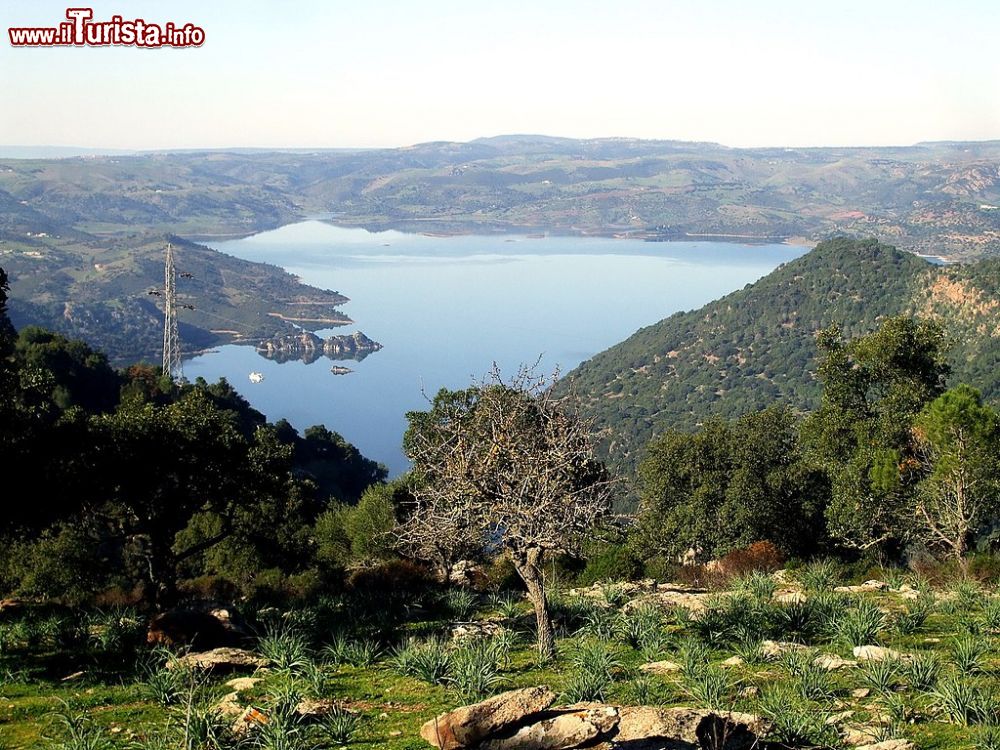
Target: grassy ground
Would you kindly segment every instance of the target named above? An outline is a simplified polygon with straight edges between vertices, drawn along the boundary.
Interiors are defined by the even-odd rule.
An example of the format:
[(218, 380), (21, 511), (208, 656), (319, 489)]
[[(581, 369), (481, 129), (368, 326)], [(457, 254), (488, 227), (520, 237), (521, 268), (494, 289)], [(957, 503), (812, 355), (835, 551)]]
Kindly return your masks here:
[[(267, 612), (257, 624), (265, 634), (256, 646), (272, 663), (230, 703), (241, 709), (252, 705), (270, 718), (270, 730), (250, 733), (260, 748), (363, 747), (399, 750), (427, 747), (418, 734), (421, 723), (445, 710), (509, 688), (548, 683), (567, 701), (596, 700), (624, 704), (705, 706), (762, 713), (776, 721), (773, 739), (798, 747), (840, 747), (848, 740), (906, 738), (921, 748), (997, 748), (1000, 686), (1000, 596), (971, 584), (935, 591), (917, 581), (892, 580), (893, 589), (836, 592), (835, 570), (816, 564), (783, 581), (757, 574), (737, 582), (732, 591), (694, 596), (694, 613), (670, 604), (672, 594), (614, 585), (552, 596), (560, 634), (557, 659), (541, 664), (532, 649), (528, 604), (514, 596), (486, 597), (453, 592), (422, 602), (335, 599), (281, 616)], [(233, 721), (214, 708), (234, 689), (226, 684), (234, 675), (202, 677), (181, 669), (165, 670), (167, 655), (138, 645), (142, 621), (127, 612), (92, 613), (82, 624), (57, 614), (3, 617), (0, 632), (0, 748), (225, 747), (233, 744), (226, 731)], [(854, 646), (879, 645), (899, 653), (889, 658), (828, 671), (814, 663), (820, 653), (855, 661)], [(295, 720), (291, 708), (308, 698), (335, 698), (338, 707), (325, 720), (306, 725)], [(489, 622), (494, 634), (456, 643), (450, 640), (451, 621)], [(639, 669), (643, 663), (673, 661), (677, 671), (654, 675)]]

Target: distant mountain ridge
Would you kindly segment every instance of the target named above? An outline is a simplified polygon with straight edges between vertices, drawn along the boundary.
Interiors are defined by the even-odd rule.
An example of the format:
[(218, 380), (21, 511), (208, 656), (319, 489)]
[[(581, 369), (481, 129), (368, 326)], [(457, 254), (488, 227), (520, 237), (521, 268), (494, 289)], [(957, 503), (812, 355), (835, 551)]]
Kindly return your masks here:
[(875, 240), (860, 241), (840, 238), (820, 243), (813, 251), (783, 265), (757, 282), (696, 310), (671, 315), (579, 365), (559, 383), (559, 390), (579, 396), (583, 413), (595, 420), (610, 454), (631, 467), (650, 438), (667, 428), (691, 429), (710, 415), (733, 417), (781, 402), (802, 409), (816, 406), (820, 389), (814, 378), (817, 331), (837, 323), (850, 338), (873, 331), (885, 317), (901, 314), (921, 315), (942, 321), (950, 337), (954, 382), (966, 382), (982, 390), (987, 399), (1000, 399), (1000, 260), (991, 259), (965, 265), (938, 266)]

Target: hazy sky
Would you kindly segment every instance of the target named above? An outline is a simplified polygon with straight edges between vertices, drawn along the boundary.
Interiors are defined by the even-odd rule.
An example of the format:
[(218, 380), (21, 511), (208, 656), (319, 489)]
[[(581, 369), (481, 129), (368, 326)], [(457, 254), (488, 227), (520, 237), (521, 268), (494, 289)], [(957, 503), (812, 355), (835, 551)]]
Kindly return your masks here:
[(152, 22), (192, 22), (206, 29), (206, 43), (198, 49), (73, 48), (55, 49), (11, 48), (6, 27), (57, 25), (68, 5), (41, 0), (0, 0), (4, 39), (0, 40), (0, 144), (141, 148), (241, 146), (284, 147), (400, 146), (430, 140), (463, 140), (504, 133), (538, 133), (576, 137), (619, 136), (715, 141), (734, 146), (908, 144), (923, 140), (1000, 138), (1000, 2), (996, 0), (873, 0), (834, 2), (815, 0), (496, 1), (450, 0), (340, 2), (331, 0), (100, 1), (93, 5), (97, 21), (119, 14)]

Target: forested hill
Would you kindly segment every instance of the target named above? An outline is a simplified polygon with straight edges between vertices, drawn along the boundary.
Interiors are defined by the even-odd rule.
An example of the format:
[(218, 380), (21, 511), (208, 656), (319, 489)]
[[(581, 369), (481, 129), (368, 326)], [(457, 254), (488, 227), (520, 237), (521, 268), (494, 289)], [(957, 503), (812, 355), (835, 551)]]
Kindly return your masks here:
[(668, 427), (692, 428), (709, 415), (735, 416), (780, 402), (803, 408), (816, 406), (820, 391), (812, 375), (816, 356), (815, 332), (836, 323), (849, 338), (872, 331), (883, 317), (904, 313), (932, 317), (943, 321), (952, 341), (953, 381), (973, 384), (992, 400), (1000, 396), (1000, 260), (987, 260), (960, 266), (938, 266), (874, 240), (857, 241), (840, 238), (820, 243), (812, 252), (782, 266), (754, 284), (693, 311), (679, 313), (639, 331), (626, 340), (583, 363), (560, 383), (560, 389), (577, 393), (583, 409), (605, 432), (608, 450), (626, 464), (631, 465), (651, 436)]

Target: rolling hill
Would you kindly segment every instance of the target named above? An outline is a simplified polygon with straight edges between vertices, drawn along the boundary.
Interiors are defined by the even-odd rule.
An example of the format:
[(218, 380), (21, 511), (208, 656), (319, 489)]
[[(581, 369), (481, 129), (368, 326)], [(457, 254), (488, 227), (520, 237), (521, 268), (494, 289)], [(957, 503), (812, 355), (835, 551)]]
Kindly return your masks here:
[(992, 399), (1000, 398), (1000, 260), (990, 259), (963, 265), (939, 266), (875, 240), (860, 241), (838, 238), (821, 243), (809, 253), (783, 265), (759, 281), (698, 309), (673, 315), (588, 360), (566, 376), (558, 387), (565, 393), (572, 392), (580, 399), (583, 412), (595, 420), (604, 437), (604, 448), (621, 464), (632, 467), (650, 437), (666, 428), (692, 428), (709, 415), (732, 417), (780, 402), (804, 409), (817, 405), (820, 387), (813, 377), (816, 349), (815, 332), (836, 323), (851, 337), (872, 331), (884, 317), (905, 313), (940, 319), (949, 334), (954, 381), (971, 383)]

